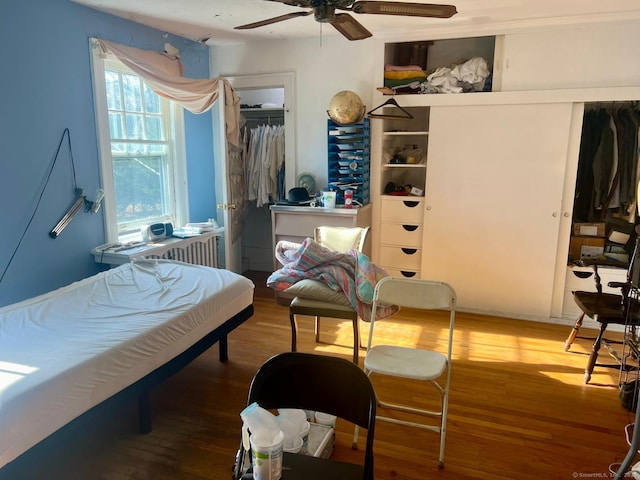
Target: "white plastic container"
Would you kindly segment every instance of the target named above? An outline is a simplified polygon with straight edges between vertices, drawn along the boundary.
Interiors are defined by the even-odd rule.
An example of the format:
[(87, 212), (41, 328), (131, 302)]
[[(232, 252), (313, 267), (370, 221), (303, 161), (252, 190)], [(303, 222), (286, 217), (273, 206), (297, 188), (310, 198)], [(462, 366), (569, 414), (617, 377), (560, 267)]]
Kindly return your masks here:
[(265, 444), (261, 442), (262, 437), (251, 436), (250, 440), (252, 455), (253, 476), (254, 480), (280, 480), (282, 473), (282, 462), (283, 452), (284, 434), (280, 431), (273, 443), (269, 444)]
[(322, 192), (322, 204), (324, 208), (335, 208), (336, 202), (336, 193), (335, 191), (332, 191), (328, 192)]
[(336, 416), (321, 412), (317, 412), (315, 414), (315, 418), (317, 424), (324, 425), (334, 428), (335, 428), (336, 420)]

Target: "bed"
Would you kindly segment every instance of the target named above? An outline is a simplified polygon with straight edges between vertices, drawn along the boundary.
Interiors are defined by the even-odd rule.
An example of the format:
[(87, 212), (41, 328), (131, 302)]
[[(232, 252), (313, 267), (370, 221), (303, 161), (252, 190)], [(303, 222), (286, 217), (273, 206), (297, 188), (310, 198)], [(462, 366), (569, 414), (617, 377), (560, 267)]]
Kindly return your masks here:
[(140, 430), (150, 431), (149, 390), (180, 369), (216, 342), (220, 342), (220, 361), (227, 360), (227, 334), (252, 315), (254, 284), (248, 279), (230, 271), (166, 260), (137, 260), (32, 299), (0, 308), (0, 469), (34, 446), (77, 418), (117, 401), (140, 400)]

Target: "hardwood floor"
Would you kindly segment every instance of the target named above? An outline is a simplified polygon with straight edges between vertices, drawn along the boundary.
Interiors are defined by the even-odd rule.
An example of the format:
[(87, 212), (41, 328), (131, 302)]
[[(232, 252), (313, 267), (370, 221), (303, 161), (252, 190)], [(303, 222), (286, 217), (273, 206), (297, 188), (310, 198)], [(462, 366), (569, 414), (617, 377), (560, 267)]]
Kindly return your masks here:
[[(627, 452), (623, 426), (633, 421), (632, 415), (620, 406), (617, 369), (596, 368), (590, 385), (582, 384), (590, 341), (578, 338), (570, 353), (562, 351), (569, 327), (458, 313), (457, 317), (448, 428), (444, 470), (437, 467), (438, 435), (388, 423), (379, 423), (376, 428), (375, 457), (376, 479), (540, 479), (609, 478), (609, 473)], [(255, 315), (229, 336), (229, 362), (219, 363), (215, 346), (151, 393), (154, 412), (153, 431), (145, 436), (136, 432), (135, 404), (89, 425), (84, 422), (27, 454), (0, 471), (0, 478), (15, 480), (42, 479), (149, 479), (228, 479), (240, 437), (240, 412), (245, 405), (248, 386), (257, 368), (272, 355), (290, 349), (290, 331), (287, 308), (276, 304), (272, 292), (264, 287), (264, 275), (252, 275), (256, 284)], [(447, 319), (435, 315), (430, 325), (419, 324), (415, 312), (407, 310), (380, 325), (380, 334), (412, 346), (437, 347), (439, 330), (446, 327)], [(324, 343), (314, 344), (312, 318), (300, 320), (299, 350), (351, 357), (351, 322), (323, 321), (321, 337)], [(395, 395), (420, 403), (433, 392), (406, 382), (374, 382), (381, 397)], [(351, 426), (338, 422), (334, 457), (359, 462), (361, 451), (351, 450)], [(363, 325), (363, 336), (369, 332)]]

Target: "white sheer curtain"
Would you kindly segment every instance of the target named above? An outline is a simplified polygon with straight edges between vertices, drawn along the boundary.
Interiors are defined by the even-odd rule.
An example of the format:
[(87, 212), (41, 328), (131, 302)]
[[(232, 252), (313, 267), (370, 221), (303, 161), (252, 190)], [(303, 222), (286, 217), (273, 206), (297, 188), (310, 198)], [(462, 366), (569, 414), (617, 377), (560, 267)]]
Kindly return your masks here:
[(226, 132), (227, 141), (232, 145), (238, 147), (240, 143), (239, 134), (239, 106), (240, 100), (228, 81), (223, 78), (197, 79), (191, 79), (183, 77), (183, 66), (179, 58), (172, 57), (160, 52), (139, 49), (100, 39), (96, 39), (103, 52), (112, 54), (137, 74), (159, 95), (181, 104), (184, 108), (196, 114), (208, 111), (219, 97), (218, 84), (221, 79), (224, 86)]

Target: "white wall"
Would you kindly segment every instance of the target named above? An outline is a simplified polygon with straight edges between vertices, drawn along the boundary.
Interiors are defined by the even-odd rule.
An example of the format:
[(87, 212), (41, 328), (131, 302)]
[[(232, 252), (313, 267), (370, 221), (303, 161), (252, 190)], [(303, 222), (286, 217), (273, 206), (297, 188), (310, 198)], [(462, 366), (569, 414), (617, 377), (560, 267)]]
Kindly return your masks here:
[[(211, 47), (211, 67), (214, 75), (229, 76), (295, 71), (297, 109), (295, 116), (297, 173), (310, 170), (317, 175), (319, 187), (326, 185), (326, 110), (332, 96), (340, 90), (352, 90), (359, 94), (369, 110), (378, 106), (370, 104), (376, 86), (373, 79), (381, 79), (382, 74), (374, 70), (382, 69), (384, 59), (374, 59), (374, 39), (350, 42), (340, 37), (286, 41), (263, 42), (244, 45)], [(505, 34), (502, 55), (502, 90), (525, 90), (620, 86), (640, 86), (640, 21), (612, 24), (591, 24), (583, 26), (574, 25), (529, 29), (525, 31)], [(456, 34), (456, 38), (475, 35), (471, 31), (466, 35)], [(425, 32), (423, 40), (429, 40), (429, 33)], [(416, 34), (412, 33), (412, 39), (417, 40)], [(404, 41), (395, 37), (392, 41)]]
[(211, 72), (217, 76), (233, 76), (285, 72), (295, 72), (295, 88), (296, 108), (295, 117), (296, 147), (296, 175), (305, 171), (315, 172), (319, 188), (327, 185), (327, 147), (326, 132), (328, 115), (326, 111), (333, 95), (342, 90), (350, 90), (356, 92), (367, 106), (367, 110), (371, 110), (371, 80), (373, 72), (373, 43), (371, 39), (355, 42), (351, 42), (340, 37), (327, 37), (285, 41), (261, 42), (248, 45), (220, 46), (211, 46)]

